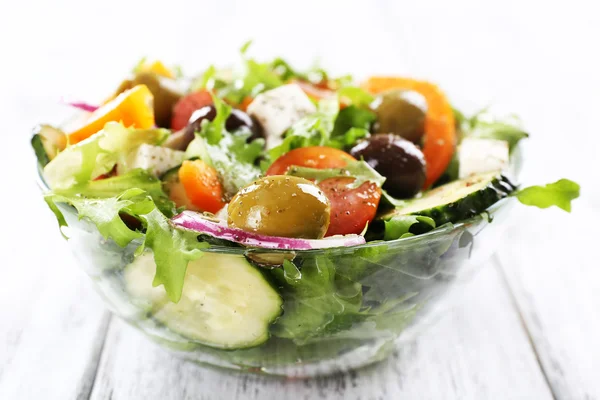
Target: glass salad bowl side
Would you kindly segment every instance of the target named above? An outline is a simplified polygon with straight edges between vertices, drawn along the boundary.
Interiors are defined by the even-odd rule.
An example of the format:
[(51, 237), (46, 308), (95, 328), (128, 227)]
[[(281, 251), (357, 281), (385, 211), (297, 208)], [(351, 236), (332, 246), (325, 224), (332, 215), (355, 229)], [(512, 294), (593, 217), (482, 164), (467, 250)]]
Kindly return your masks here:
[[(181, 301), (172, 303), (162, 286), (152, 286), (156, 267), (151, 253), (135, 254), (145, 238), (136, 239), (123, 248), (111, 240), (105, 240), (94, 224), (78, 217), (76, 209), (66, 204), (57, 204), (69, 227), (62, 227), (77, 261), (90, 277), (110, 310), (166, 349), (181, 357), (202, 364), (236, 370), (290, 377), (309, 377), (354, 369), (383, 359), (442, 315), (453, 303), (451, 294), (465, 285), (491, 254), (500, 240), (513, 198), (506, 198), (498, 202), (484, 213), (459, 223), (443, 225), (428, 233), (390, 241), (378, 241), (352, 247), (294, 251), (222, 246), (215, 242), (202, 249), (204, 255), (188, 264)], [(49, 190), (40, 172), (39, 184), (43, 191)], [(201, 236), (189, 235), (186, 240), (196, 241), (203, 240)]]

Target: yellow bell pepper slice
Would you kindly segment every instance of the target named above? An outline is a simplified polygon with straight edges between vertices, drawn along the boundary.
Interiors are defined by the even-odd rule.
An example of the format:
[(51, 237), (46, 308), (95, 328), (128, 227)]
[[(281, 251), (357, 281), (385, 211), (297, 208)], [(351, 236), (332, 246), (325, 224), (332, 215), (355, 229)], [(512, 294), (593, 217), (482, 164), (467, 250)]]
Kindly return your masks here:
[(144, 64), (141, 69), (143, 71), (151, 72), (161, 76), (169, 78), (174, 79), (176, 78), (173, 72), (160, 61), (157, 60), (151, 63)]
[(153, 96), (149, 89), (144, 85), (138, 85), (125, 91), (99, 108), (91, 114), (84, 125), (68, 134), (68, 142), (72, 145), (77, 143), (87, 138), (103, 129), (106, 123), (112, 121), (120, 122), (127, 127), (134, 127), (138, 129), (147, 129), (151, 128), (155, 125), (153, 106)]

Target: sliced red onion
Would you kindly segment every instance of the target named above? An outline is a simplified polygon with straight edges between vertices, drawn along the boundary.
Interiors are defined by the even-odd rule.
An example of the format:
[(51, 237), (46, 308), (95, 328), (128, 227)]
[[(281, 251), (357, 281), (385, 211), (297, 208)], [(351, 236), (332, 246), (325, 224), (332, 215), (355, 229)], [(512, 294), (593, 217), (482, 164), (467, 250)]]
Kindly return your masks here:
[(96, 111), (99, 107), (85, 102), (67, 101), (61, 98), (61, 102), (66, 105), (82, 110), (88, 112), (92, 112)]
[(171, 220), (175, 225), (209, 235), (219, 239), (225, 240), (241, 244), (247, 246), (270, 249), (303, 250), (353, 246), (366, 243), (364, 237), (356, 234), (346, 235), (337, 235), (322, 239), (303, 239), (271, 236), (258, 234), (227, 226), (225, 221), (214, 221), (208, 219), (200, 213), (189, 211), (185, 211), (180, 214), (175, 216)]

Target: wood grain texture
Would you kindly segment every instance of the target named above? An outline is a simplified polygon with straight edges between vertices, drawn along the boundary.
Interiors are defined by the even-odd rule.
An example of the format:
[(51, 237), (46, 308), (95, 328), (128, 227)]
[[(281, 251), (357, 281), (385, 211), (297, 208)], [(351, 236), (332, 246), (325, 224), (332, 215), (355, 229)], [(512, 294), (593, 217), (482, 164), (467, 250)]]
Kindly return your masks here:
[(45, 281), (46, 285), (39, 293), (39, 301), (33, 306), (17, 343), (0, 379), (0, 399), (54, 399), (58, 400), (71, 399), (87, 399), (93, 383), (110, 316), (82, 273), (78, 271), (66, 279), (51, 276)]
[[(498, 257), (502, 262), (505, 273), (533, 342), (545, 374), (557, 399), (600, 399), (600, 386), (598, 382), (600, 367), (600, 264), (597, 255), (598, 243), (597, 234), (575, 234), (585, 232), (588, 226), (597, 226), (600, 222), (600, 209), (582, 199), (571, 216), (560, 211), (548, 210), (542, 213), (531, 212), (531, 223), (513, 230), (507, 237), (505, 247)], [(537, 241), (527, 240), (536, 235)]]
[(178, 360), (120, 321), (116, 321), (111, 325), (91, 398), (95, 400), (178, 399), (315, 399), (417, 399), (550, 399), (552, 396), (538, 365), (528, 339), (495, 268), (488, 266), (466, 289), (461, 305), (419, 337), (417, 341), (406, 345), (395, 355), (380, 364), (347, 374), (307, 380), (289, 381), (273, 378), (216, 371)]

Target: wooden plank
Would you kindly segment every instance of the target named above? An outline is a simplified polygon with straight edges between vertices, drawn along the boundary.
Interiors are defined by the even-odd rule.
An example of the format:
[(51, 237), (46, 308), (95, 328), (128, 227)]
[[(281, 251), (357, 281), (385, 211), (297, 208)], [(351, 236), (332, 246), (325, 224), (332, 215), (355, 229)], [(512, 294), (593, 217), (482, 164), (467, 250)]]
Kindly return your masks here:
[(575, 204), (572, 215), (556, 210), (534, 211), (527, 215), (531, 219), (508, 234), (505, 249), (499, 256), (508, 281), (516, 299), (542, 365), (552, 389), (558, 399), (600, 399), (600, 383), (598, 379), (600, 368), (600, 264), (595, 252), (598, 245), (597, 235), (591, 233), (588, 227), (600, 224), (600, 211), (594, 203), (583, 199)]
[(463, 399), (518, 398), (548, 399), (552, 397), (523, 328), (495, 268), (488, 266), (465, 289), (462, 304), (449, 313), (416, 341), (405, 345), (398, 353), (380, 364), (347, 374), (309, 380), (289, 381), (273, 378), (216, 371), (178, 360), (146, 339), (142, 335), (120, 321), (111, 325), (91, 398), (95, 400), (106, 399), (230, 399), (237, 398), (260, 399), (312, 399), (316, 398), (339, 399), (381, 399), (412, 398), (426, 399), (459, 398)]
[(23, 328), (18, 341), (0, 379), (0, 399), (55, 399), (59, 400), (87, 398), (93, 382), (110, 316), (93, 290), (89, 281), (81, 272), (73, 271), (77, 267), (70, 262), (65, 264), (69, 267), (65, 274), (49, 274), (45, 287), (39, 292), (39, 301), (32, 307), (27, 324)]

